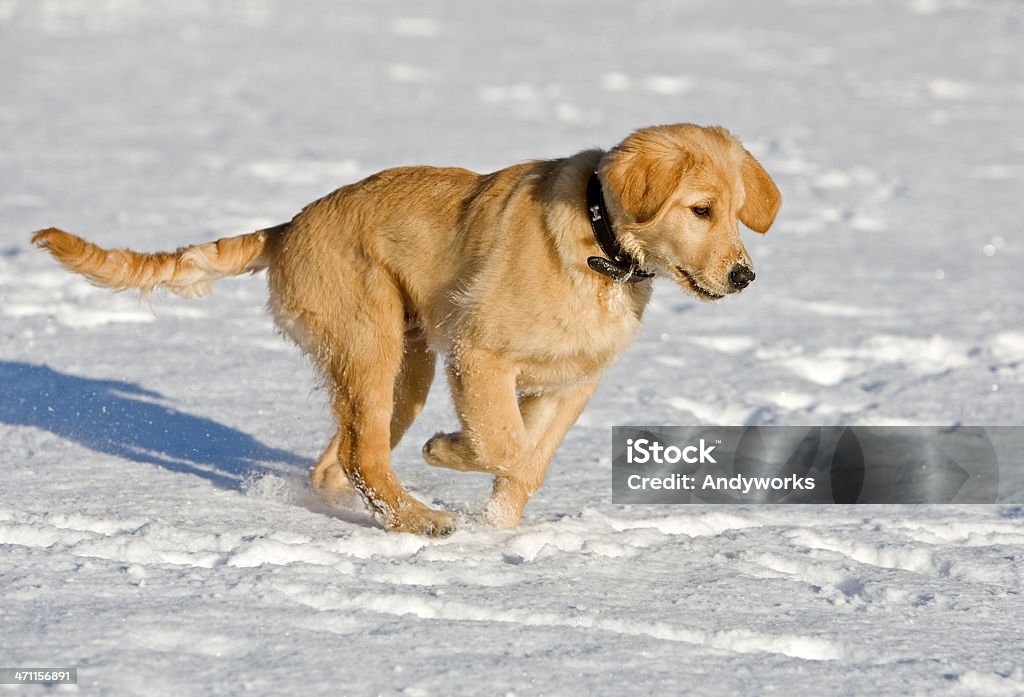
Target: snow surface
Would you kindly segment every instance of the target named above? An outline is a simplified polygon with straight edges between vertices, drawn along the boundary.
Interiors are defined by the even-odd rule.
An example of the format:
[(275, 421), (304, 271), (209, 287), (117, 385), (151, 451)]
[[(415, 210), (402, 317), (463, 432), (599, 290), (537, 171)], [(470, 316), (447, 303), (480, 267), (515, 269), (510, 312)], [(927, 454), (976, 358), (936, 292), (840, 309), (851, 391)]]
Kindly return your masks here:
[[(0, 574), (0, 666), (78, 666), (81, 693), (107, 695), (255, 694), (446, 695), (1024, 694), (1024, 506), (654, 507), (611, 505), (610, 426), (617, 424), (1019, 424), (1024, 416), (1024, 321), (1020, 200), (1024, 181), (1024, 5), (1015, 0), (673, 1), (365, 2), (258, 0), (0, 0)], [(549, 477), (517, 530), (490, 530), (477, 520), (490, 486), (486, 477), (429, 469), (419, 460), (419, 444), (455, 421), (442, 384), (395, 457), (400, 476), (419, 497), (459, 512), (460, 531), (441, 542), (383, 532), (356, 504), (325, 507), (307, 493), (303, 475), (332, 432), (322, 396), (298, 351), (273, 334), (261, 277), (224, 281), (203, 301), (112, 295), (68, 274), (27, 244), (30, 231), (57, 224), (106, 245), (162, 250), (285, 221), (309, 200), (385, 166), (425, 163), (486, 169), (613, 144), (636, 126), (677, 121), (724, 124), (738, 134), (777, 179), (786, 201), (768, 236), (746, 235), (759, 277), (748, 293), (716, 305), (700, 304), (660, 281), (640, 340), (610, 374), (555, 458)], [(36, 694), (48, 688), (0, 688), (0, 693)], [(1024, 466), (1015, 452), (1002, 466)]]

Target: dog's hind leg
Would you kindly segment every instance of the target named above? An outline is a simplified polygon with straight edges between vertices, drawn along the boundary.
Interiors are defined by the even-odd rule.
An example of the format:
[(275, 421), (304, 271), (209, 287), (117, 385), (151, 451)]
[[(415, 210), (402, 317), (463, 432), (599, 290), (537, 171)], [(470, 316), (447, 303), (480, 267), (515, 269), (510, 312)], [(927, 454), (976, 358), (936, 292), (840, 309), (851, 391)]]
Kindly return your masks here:
[(347, 493), (353, 490), (346, 476), (338, 458), (341, 434), (339, 430), (333, 437), (328, 445), (309, 472), (309, 481), (311, 488), (319, 493), (328, 500), (337, 500)]
[[(393, 450), (421, 410), (425, 402), (434, 376), (435, 364), (435, 354), (428, 348), (422, 333), (417, 330), (407, 330), (405, 336), (405, 342), (402, 365), (395, 383), (390, 435), (390, 445)], [(342, 434), (340, 428), (310, 471), (309, 479), (311, 487), (329, 499), (336, 499), (353, 490), (338, 457)]]
[(396, 447), (425, 404), (435, 373), (435, 355), (428, 347), (424, 335), (417, 329), (406, 330), (402, 366), (395, 383), (390, 443), (392, 449)]
[[(338, 424), (338, 458), (348, 480), (391, 530), (445, 537), (456, 529), (454, 514), (429, 508), (406, 492), (398, 480), (390, 462), (393, 425), (404, 427), (412, 420), (405, 408), (396, 411), (394, 400), (405, 351), (403, 309), (399, 292), (379, 281), (372, 286), (367, 286), (363, 301), (375, 309), (373, 313), (350, 312), (332, 325), (344, 328), (344, 340), (332, 343), (324, 368), (332, 382), (332, 405)], [(418, 393), (424, 391), (421, 382)]]

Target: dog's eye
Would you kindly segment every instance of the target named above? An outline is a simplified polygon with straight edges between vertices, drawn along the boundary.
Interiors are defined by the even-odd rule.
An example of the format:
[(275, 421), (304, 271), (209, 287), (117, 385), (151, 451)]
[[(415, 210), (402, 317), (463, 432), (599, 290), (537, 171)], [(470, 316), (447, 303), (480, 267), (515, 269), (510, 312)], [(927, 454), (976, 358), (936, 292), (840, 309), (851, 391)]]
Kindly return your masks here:
[(703, 205), (705, 206), (695, 206), (691, 208), (692, 212), (698, 217), (703, 218), (709, 218), (711, 215), (711, 210), (710, 206)]

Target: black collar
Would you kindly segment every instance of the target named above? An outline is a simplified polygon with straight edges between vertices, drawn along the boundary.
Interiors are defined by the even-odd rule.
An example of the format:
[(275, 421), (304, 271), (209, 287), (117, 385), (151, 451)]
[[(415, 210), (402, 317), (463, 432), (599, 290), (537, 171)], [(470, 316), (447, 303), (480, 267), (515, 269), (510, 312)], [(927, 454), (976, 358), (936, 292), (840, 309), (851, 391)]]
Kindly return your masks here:
[(654, 277), (654, 273), (641, 268), (635, 259), (619, 245), (612, 229), (597, 170), (590, 177), (587, 188), (586, 203), (590, 223), (596, 240), (606, 256), (592, 256), (588, 258), (588, 266), (595, 271), (622, 283), (636, 283)]

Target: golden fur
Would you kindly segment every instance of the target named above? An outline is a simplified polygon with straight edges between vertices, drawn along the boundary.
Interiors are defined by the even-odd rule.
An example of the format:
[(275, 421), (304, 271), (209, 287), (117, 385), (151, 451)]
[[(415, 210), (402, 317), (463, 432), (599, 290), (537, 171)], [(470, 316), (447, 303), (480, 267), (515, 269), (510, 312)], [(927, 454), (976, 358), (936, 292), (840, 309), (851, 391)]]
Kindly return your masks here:
[(600, 254), (586, 213), (585, 188), (590, 173), (598, 169), (617, 239), (646, 268), (675, 279), (684, 290), (705, 301), (740, 290), (729, 278), (732, 268), (751, 265), (736, 220), (761, 233), (770, 228), (782, 198), (762, 166), (724, 129), (681, 124), (640, 129), (609, 151), (589, 150), (564, 159), (524, 163), (486, 175), (455, 168), (409, 167), (386, 170), (338, 190), (307, 206), (291, 222), (258, 232), (158, 254), (103, 249), (54, 227), (34, 233), (33, 240), (69, 268), (108, 288), (165, 288), (184, 296), (201, 295), (219, 277), (267, 269), (271, 310), (279, 327), (310, 355), (327, 379), (338, 429), (309, 476), (313, 488), (332, 494), (353, 486), (390, 529), (441, 536), (454, 530), (453, 514), (428, 507), (405, 492), (390, 465), (390, 453), (421, 409), (434, 376), (435, 354), (443, 354), (461, 431), (433, 436), (422, 449), (425, 461), (434, 466), (495, 475), (488, 515), (495, 524), (516, 525), (529, 496), (540, 486), (554, 452), (592, 394), (601, 373), (633, 342), (653, 283), (621, 284), (588, 268), (587, 258)]

